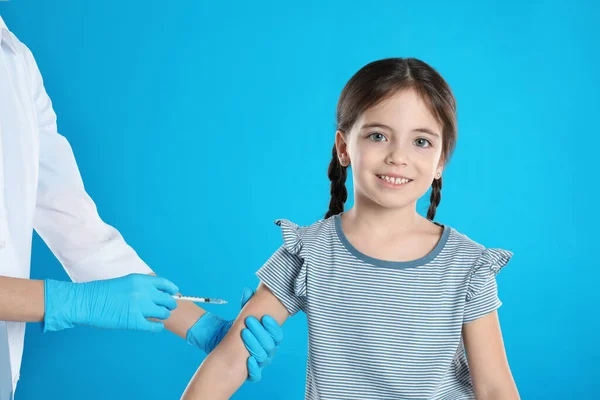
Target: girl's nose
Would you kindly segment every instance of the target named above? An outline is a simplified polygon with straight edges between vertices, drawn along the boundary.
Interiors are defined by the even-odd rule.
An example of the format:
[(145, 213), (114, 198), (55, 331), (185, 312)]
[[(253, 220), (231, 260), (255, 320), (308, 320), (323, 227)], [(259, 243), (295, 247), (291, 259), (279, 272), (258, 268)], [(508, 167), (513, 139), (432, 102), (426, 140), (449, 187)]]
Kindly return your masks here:
[(386, 157), (385, 162), (390, 165), (405, 165), (407, 164), (408, 158), (406, 153), (402, 148), (401, 146), (397, 146), (391, 150)]

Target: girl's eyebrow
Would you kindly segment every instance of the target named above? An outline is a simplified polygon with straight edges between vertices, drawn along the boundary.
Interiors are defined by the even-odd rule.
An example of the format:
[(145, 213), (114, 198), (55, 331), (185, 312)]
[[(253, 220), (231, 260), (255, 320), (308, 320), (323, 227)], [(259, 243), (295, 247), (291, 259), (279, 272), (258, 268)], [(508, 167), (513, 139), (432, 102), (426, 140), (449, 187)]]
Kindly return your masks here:
[[(362, 126), (361, 129), (372, 128), (381, 128), (386, 129), (393, 132), (394, 130), (390, 127), (384, 124), (380, 123), (367, 123)], [(427, 128), (417, 128), (412, 130), (414, 131), (412, 132), (419, 132), (433, 136), (439, 138), (440, 136), (438, 133)]]
[(384, 124), (378, 123), (366, 123), (368, 124), (364, 124), (361, 128), (362, 131), (362, 129), (371, 128), (382, 128), (386, 129), (390, 131), (392, 131), (394, 130), (390, 127)]
[(419, 128), (412, 130), (415, 132), (419, 132), (427, 134), (439, 138), (440, 136), (438, 133), (427, 128)]

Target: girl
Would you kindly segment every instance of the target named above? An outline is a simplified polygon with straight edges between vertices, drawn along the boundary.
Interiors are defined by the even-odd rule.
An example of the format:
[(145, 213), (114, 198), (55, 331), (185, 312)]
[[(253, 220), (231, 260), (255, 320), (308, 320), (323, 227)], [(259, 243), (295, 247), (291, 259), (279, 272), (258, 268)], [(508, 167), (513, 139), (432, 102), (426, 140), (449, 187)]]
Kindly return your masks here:
[[(283, 244), (257, 273), (261, 281), (256, 294), (245, 307), (224, 340), (203, 362), (184, 393), (183, 399), (228, 399), (244, 381), (248, 354), (239, 336), (251, 333), (243, 327), (246, 316), (272, 315), (280, 324), (300, 310), (306, 312), (309, 328), (309, 350), (307, 366), (306, 399), (519, 399), (506, 357), (496, 309), (500, 306), (495, 276), (508, 262), (513, 253), (504, 250), (485, 248), (449, 226), (433, 221), (441, 198), (442, 173), (453, 151), (457, 137), (455, 99), (447, 83), (432, 67), (416, 59), (392, 58), (370, 63), (355, 74), (342, 91), (337, 108), (337, 130), (328, 174), (331, 181), (331, 201), (324, 219), (303, 228), (286, 220), (276, 220), (282, 231)], [(354, 185), (354, 206), (344, 213), (346, 171), (351, 166)], [(432, 186), (427, 219), (416, 212), (417, 201)]]

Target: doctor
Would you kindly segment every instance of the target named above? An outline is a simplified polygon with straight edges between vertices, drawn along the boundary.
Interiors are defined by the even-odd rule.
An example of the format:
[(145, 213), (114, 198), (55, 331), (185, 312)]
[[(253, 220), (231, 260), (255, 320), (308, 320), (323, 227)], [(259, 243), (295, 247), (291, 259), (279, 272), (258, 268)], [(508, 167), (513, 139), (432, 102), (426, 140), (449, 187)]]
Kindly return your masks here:
[[(85, 190), (70, 146), (65, 138), (57, 133), (56, 117), (32, 53), (8, 29), (0, 16), (0, 400), (11, 400), (18, 381), (23, 349), (25, 322), (42, 321), (44, 332), (55, 331), (79, 325), (110, 329), (123, 329), (156, 332), (166, 328), (207, 353), (217, 345), (230, 328), (232, 321), (226, 321), (189, 302), (176, 302), (171, 296), (179, 291), (174, 284), (154, 274), (116, 230), (101, 220), (94, 203)], [(243, 341), (251, 355), (248, 359), (249, 380), (260, 380), (261, 368), (269, 364), (282, 337), (281, 329), (272, 318), (265, 316), (261, 322), (255, 319), (246, 320), (249, 336)], [(29, 279), (32, 233), (35, 228), (75, 283), (51, 280), (39, 281)], [(247, 289), (242, 296), (242, 306), (254, 293)]]

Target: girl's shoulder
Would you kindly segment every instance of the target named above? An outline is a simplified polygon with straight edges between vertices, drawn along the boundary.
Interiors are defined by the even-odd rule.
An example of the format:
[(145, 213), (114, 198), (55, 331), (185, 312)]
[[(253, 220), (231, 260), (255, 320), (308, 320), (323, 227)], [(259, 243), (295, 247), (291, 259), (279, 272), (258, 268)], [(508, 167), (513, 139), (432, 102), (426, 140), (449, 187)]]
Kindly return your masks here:
[(308, 225), (304, 225), (298, 224), (287, 219), (277, 219), (273, 222), (283, 230), (288, 230), (295, 233), (300, 235), (306, 237), (317, 234), (323, 231), (326, 231), (334, 227), (334, 217), (331, 217), (327, 219), (321, 219), (314, 222)]
[(468, 252), (471, 253), (481, 252), (485, 249), (484, 245), (476, 241), (454, 227), (447, 225), (443, 225), (449, 232), (448, 245), (457, 248), (463, 249)]
[(279, 226), (281, 230), (285, 246), (287, 250), (294, 254), (299, 254), (300, 250), (315, 243), (324, 242), (331, 238), (332, 234), (335, 232), (334, 217), (329, 217), (331, 218), (318, 220), (309, 225), (300, 225), (287, 219), (275, 219), (275, 224)]
[(448, 239), (446, 245), (446, 254), (452, 254), (453, 261), (460, 261), (465, 264), (471, 265), (475, 269), (479, 269), (483, 267), (497, 274), (510, 260), (513, 256), (513, 252), (505, 249), (492, 247), (487, 247), (453, 227), (449, 226), (444, 226), (449, 232)]

